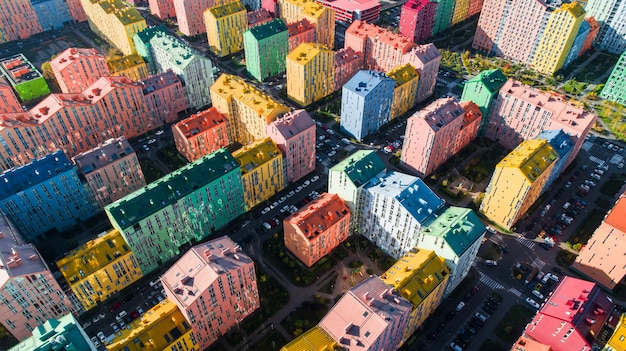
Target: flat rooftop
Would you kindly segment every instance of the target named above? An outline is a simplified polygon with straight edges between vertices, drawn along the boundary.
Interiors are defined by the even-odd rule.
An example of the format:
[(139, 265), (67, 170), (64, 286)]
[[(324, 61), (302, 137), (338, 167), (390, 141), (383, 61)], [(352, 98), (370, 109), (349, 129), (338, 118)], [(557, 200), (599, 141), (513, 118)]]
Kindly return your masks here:
[(10, 83), (15, 86), (36, 79), (44, 77), (37, 69), (22, 53), (0, 59), (0, 66), (4, 72), (5, 76), (9, 79)]
[(0, 287), (3, 287), (10, 278), (29, 275), (50, 270), (33, 244), (23, 242), (20, 234), (14, 226), (9, 223), (5, 215), (0, 213)]
[(20, 167), (8, 170), (0, 174), (0, 199), (4, 199), (8, 197), (30, 188), (57, 176), (58, 174), (73, 170), (74, 166), (62, 151), (57, 151), (42, 158), (36, 159), (25, 165)]
[(86, 175), (107, 165), (114, 163), (127, 156), (136, 154), (133, 149), (126, 139), (123, 137), (109, 139), (97, 147), (74, 156), (72, 160), (77, 164), (81, 172)]
[(189, 138), (220, 125), (225, 125), (227, 122), (226, 118), (214, 107), (199, 112), (181, 121), (176, 123), (176, 127), (183, 133), (186, 138)]

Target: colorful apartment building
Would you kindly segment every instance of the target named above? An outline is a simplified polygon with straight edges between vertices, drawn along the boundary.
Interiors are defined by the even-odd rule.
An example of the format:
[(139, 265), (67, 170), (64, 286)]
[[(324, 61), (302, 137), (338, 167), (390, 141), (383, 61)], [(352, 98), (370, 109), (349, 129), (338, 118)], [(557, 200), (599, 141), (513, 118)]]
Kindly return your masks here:
[(602, 98), (622, 104), (626, 105), (626, 50), (621, 56), (613, 68), (612, 72), (605, 84), (600, 95)]
[(43, 31), (54, 30), (58, 30), (64, 27), (64, 24), (73, 23), (74, 21), (65, 0), (31, 0), (32, 6), (42, 30)]
[(157, 32), (149, 39), (151, 55), (151, 59), (157, 72), (161, 73), (170, 69), (179, 76), (184, 86), (188, 107), (194, 109), (200, 109), (211, 104), (210, 95), (206, 93), (214, 82), (213, 73), (213, 65), (210, 59), (197, 53), (177, 38), (164, 32)]
[(150, 76), (148, 70), (146, 63), (140, 55), (136, 53), (133, 54), (119, 57), (109, 58), (106, 63), (109, 69), (111, 76), (125, 76), (134, 81), (138, 81), (146, 79)]
[(548, 75), (554, 75), (556, 71), (563, 67), (570, 52), (573, 48), (573, 45), (581, 25), (584, 21), (585, 12), (582, 6), (578, 3), (565, 3), (561, 7), (549, 12), (549, 16), (539, 42), (531, 64), (536, 71)]
[(466, 19), (467, 19), (481, 12), (483, 7), (484, 1), (485, 0), (469, 0), (469, 4), (468, 5)]
[(287, 24), (289, 37), (289, 52), (295, 50), (300, 44), (305, 43), (311, 43), (315, 42), (316, 35), (315, 32), (315, 26), (309, 22), (306, 18), (298, 21)]
[(391, 78), (395, 81), (395, 85), (392, 104), (389, 119), (392, 120), (404, 114), (417, 104), (417, 95), (419, 83), (419, 75), (413, 66), (409, 64), (404, 64), (393, 69), (387, 72), (387, 76)]
[(39, 22), (31, 0), (19, 0), (15, 1), (3, 1), (0, 10), (0, 42), (2, 43), (22, 39), (26, 39), (35, 34), (42, 32), (43, 30)]
[(274, 20), (252, 27), (243, 33), (243, 41), (245, 52), (247, 71), (256, 79), (261, 81), (269, 77), (284, 73), (286, 69), (286, 57), (289, 52), (289, 34), (288, 29), (283, 20), (279, 19)]
[(163, 24), (158, 26), (152, 26), (145, 29), (140, 32), (136, 33), (133, 37), (133, 41), (137, 52), (144, 60), (148, 66), (149, 71), (152, 75), (157, 71), (154, 60), (152, 52), (151, 43), (151, 39), (158, 35), (162, 35), (168, 33), (166, 28)]
[(492, 221), (504, 228), (509, 229), (520, 219), (540, 196), (558, 158), (558, 154), (546, 140), (538, 139), (524, 141), (497, 164), (489, 185), (486, 190), (480, 209), (482, 213)]
[(279, 13), (278, 8), (278, 0), (261, 0), (261, 7), (269, 12), (274, 16), (278, 16)]
[(71, 349), (76, 350), (95, 351), (97, 350), (79, 323), (70, 312), (57, 318), (53, 317), (47, 320), (32, 331), (32, 335), (8, 350), (10, 351), (30, 351), (63, 350), (67, 350)]
[(402, 64), (402, 57), (412, 49), (416, 44), (403, 36), (381, 28), (375, 25), (366, 23), (362, 21), (354, 21), (346, 31), (344, 46), (346, 48), (351, 47), (354, 51), (363, 53), (364, 57), (364, 68), (366, 69), (386, 72)]
[(511, 351), (553, 351), (549, 345), (543, 344), (523, 335), (518, 338), (518, 340), (512, 345)]
[(178, 254), (191, 244), (201, 241), (245, 212), (240, 167), (227, 150), (221, 149), (181, 168), (106, 207), (105, 211), (111, 222), (112, 226), (122, 234), (131, 248), (143, 273), (147, 274)]
[(255, 11), (251, 11), (247, 13), (248, 28), (250, 28), (264, 24), (273, 21), (274, 19), (271, 14), (267, 9), (262, 8)]
[(451, 23), (454, 12), (454, 8), (457, 0), (433, 0), (437, 3), (437, 7), (434, 20), (432, 34), (434, 36), (439, 33), (446, 30), (451, 27)]
[(0, 59), (0, 70), (16, 92), (20, 99), (24, 102), (30, 101), (51, 93), (43, 75), (39, 71), (22, 53)]
[(173, 0), (176, 18), (178, 23), (178, 28), (185, 36), (192, 37), (206, 32), (206, 25), (204, 19), (204, 11), (211, 7), (222, 5), (227, 2), (220, 0)]
[(417, 98), (417, 102), (419, 103), (424, 101), (434, 94), (435, 87), (441, 59), (441, 55), (435, 45), (431, 43), (430, 44), (420, 45), (412, 48), (408, 53), (403, 56), (401, 64), (409, 63), (416, 69), (419, 75)]
[(412, 335), (439, 306), (443, 299), (443, 295), (450, 275), (450, 271), (445, 264), (445, 260), (434, 253), (434, 251), (414, 248), (401, 257), (398, 261), (381, 276), (382, 280), (412, 304), (412, 308), (409, 320), (403, 336), (402, 344)]
[(319, 3), (315, 1), (303, 0), (278, 0), (278, 5), (280, 17), (288, 24), (306, 19), (315, 28), (315, 42), (325, 46), (330, 49), (334, 49), (335, 23), (335, 11), (329, 8), (324, 7)]
[[(590, 28), (589, 33), (586, 37), (584, 41), (578, 54), (579, 57), (586, 52), (591, 49), (594, 42), (599, 34), (600, 28), (600, 24), (596, 21), (594, 17), (588, 17), (584, 19)], [(589, 12), (587, 12), (587, 16), (590, 16)]]
[(621, 54), (626, 51), (626, 27), (624, 24), (626, 21), (626, 2), (622, 0), (589, 0), (585, 7), (588, 16), (592, 16), (600, 23), (601, 27), (597, 39), (600, 49), (615, 54)]
[(571, 164), (578, 153), (597, 118), (596, 115), (572, 104), (562, 97), (554, 93), (547, 93), (512, 80), (508, 80), (502, 87), (494, 103), (493, 107), (485, 133), (486, 137), (497, 142), (506, 148), (513, 149), (524, 140), (533, 139), (543, 130), (562, 130), (574, 138), (575, 146), (567, 165)]
[(554, 184), (557, 179), (564, 171), (569, 160), (574, 147), (574, 143), (570, 135), (560, 130), (544, 130), (538, 135), (536, 139), (542, 139), (547, 141), (558, 155), (558, 158), (554, 165), (542, 192), (549, 190), (548, 188)]
[(148, 0), (148, 4), (150, 9), (151, 14), (157, 17), (162, 20), (170, 18), (176, 17), (176, 10), (174, 6), (174, 0)]
[(315, 326), (302, 334), (281, 348), (280, 351), (306, 351), (329, 350), (334, 350), (341, 347), (338, 342), (332, 339), (328, 333), (318, 326)]
[(467, 18), (467, 15), (469, 7), (470, 0), (456, 0), (455, 3), (454, 9), (451, 21), (451, 25), (453, 26), (463, 21)]
[(129, 55), (136, 52), (133, 40), (134, 34), (143, 30), (146, 28), (146, 21), (135, 7), (127, 5), (121, 0), (80, 0), (86, 14), (90, 28), (98, 35), (105, 40), (112, 46), (118, 49), (125, 55)]
[(378, 276), (371, 276), (355, 286), (345, 293), (320, 322), (318, 326), (325, 331), (336, 341), (340, 344), (353, 349), (365, 351), (384, 350), (395, 350), (399, 348), (408, 322), (412, 306), (408, 301), (387, 285)]
[(350, 212), (344, 201), (335, 194), (323, 193), (319, 197), (309, 203), (303, 208), (283, 220), (284, 236), (284, 245), (289, 251), (308, 267), (310, 267), (327, 255), (348, 238), (350, 234)]
[(145, 186), (146, 182), (140, 165), (134, 150), (126, 139), (123, 136), (118, 138), (110, 139), (90, 150), (79, 154), (72, 158), (72, 162), (75, 163), (86, 182), (101, 209), (123, 197)]
[(612, 319), (614, 307), (612, 300), (595, 283), (563, 275), (560, 282), (553, 292), (541, 306), (531, 322), (527, 324), (523, 335), (543, 344), (550, 346), (552, 351), (590, 350), (602, 348), (604, 341), (601, 331)]
[(68, 7), (71, 16), (75, 22), (83, 22), (87, 21), (87, 17), (81, 3), (81, 0), (67, 0), (66, 3)]
[(622, 313), (620, 317), (619, 321), (617, 325), (614, 329), (613, 333), (609, 339), (608, 339), (606, 344), (602, 351), (618, 351), (626, 349), (626, 314)]
[(414, 234), (419, 232), (427, 221), (436, 217), (438, 212), (446, 205), (420, 178), (397, 172), (391, 171), (369, 181), (363, 188), (362, 204), (361, 209), (360, 228), (368, 228), (361, 234), (394, 259), (399, 259), (417, 245), (418, 236)]
[(439, 212), (438, 217), (433, 217), (425, 224), (417, 235), (417, 242), (416, 247), (426, 250), (433, 250), (440, 257), (444, 258), (446, 265), (451, 272), (443, 296), (448, 296), (464, 279), (472, 266), (482, 242), (486, 229), (477, 215), (470, 209), (450, 206)]
[(622, 193), (618, 200), (588, 241), (586, 245), (583, 246), (571, 267), (576, 271), (587, 277), (607, 289), (612, 290), (621, 282), (626, 274), (626, 267), (621, 263), (621, 259), (626, 252), (626, 222), (624, 218), (624, 214), (626, 210), (626, 195)]
[(233, 153), (233, 158), (239, 163), (241, 172), (241, 180), (246, 211), (248, 211), (277, 194), (285, 188), (285, 172), (283, 164), (283, 155), (271, 138), (266, 138), (247, 145)]
[(359, 150), (349, 156), (328, 170), (328, 193), (336, 194), (346, 202), (351, 214), (351, 222), (352, 231), (360, 231), (359, 224), (363, 206), (362, 199), (364, 188), (371, 179), (380, 177), (386, 173), (386, 166), (374, 150)]
[(209, 49), (218, 56), (223, 57), (243, 50), (243, 34), (248, 28), (246, 9), (239, 0), (221, 5), (208, 8), (204, 13), (204, 21), (205, 23)]
[(319, 3), (326, 7), (335, 11), (335, 21), (350, 25), (353, 21), (358, 20), (370, 23), (378, 21), (381, 9), (381, 5), (379, 1), (375, 0), (320, 0)]
[(0, 71), (0, 113), (7, 114), (5, 113), (23, 112), (22, 104), (18, 99), (12, 87), (9, 83), (4, 77)]
[(187, 111), (187, 99), (183, 85), (179, 77), (171, 70), (166, 71), (152, 76), (139, 82), (143, 88), (144, 99), (150, 121), (154, 121), (153, 128), (168, 123), (172, 123), (178, 120), (180, 115)]
[(480, 127), (480, 133), (484, 134), (486, 128), (489, 122), (489, 119), (494, 102), (500, 90), (507, 80), (503, 73), (498, 69), (496, 69), (483, 71), (466, 81), (461, 98), (462, 102), (467, 101), (471, 101), (477, 105), (482, 113), (483, 117)]
[(63, 258), (56, 261), (56, 265), (85, 310), (94, 308), (142, 277), (143, 275), (132, 252), (119, 232), (114, 229), (88, 242), (65, 254)]
[(342, 48), (335, 52), (334, 67), (334, 91), (340, 90), (358, 71), (363, 69), (363, 54), (359, 52), (355, 52), (352, 48)]
[(81, 93), (103, 76), (111, 76), (105, 57), (96, 50), (92, 48), (68, 48), (49, 62), (57, 82), (63, 93)]
[(230, 144), (230, 140), (228, 132), (228, 121), (216, 108), (213, 107), (199, 112), (173, 125), (172, 130), (173, 138), (178, 151), (188, 162), (193, 162)]
[(433, 0), (409, 0), (402, 6), (401, 10), (399, 26), (399, 33), (411, 41), (418, 43), (423, 42), (431, 37), (432, 38), (434, 22), (438, 4)]
[(260, 307), (254, 262), (244, 253), (239, 245), (234, 242), (226, 235), (191, 248), (168, 270), (161, 277), (164, 289), (169, 299), (176, 304), (191, 327), (197, 344), (200, 350), (205, 350), (221, 336), (240, 323), (247, 317)]
[(376, 132), (381, 127), (389, 122), (392, 104), (394, 98), (395, 80), (387, 76), (382, 72), (361, 70), (354, 75), (342, 88), (341, 111), (341, 118), (340, 123), (341, 129), (352, 137), (360, 141), (366, 137)]
[(464, 110), (463, 126), (456, 139), (456, 144), (458, 149), (460, 150), (464, 148), (472, 142), (478, 135), (483, 116), (478, 105), (470, 101), (467, 101), (459, 103)]
[(19, 341), (23, 341), (30, 337), (35, 329), (44, 324), (48, 319), (60, 317), (74, 311), (69, 300), (53, 276), (51, 271), (33, 244), (24, 243), (18, 230), (4, 214), (0, 214), (0, 258), (3, 264), (0, 270), (0, 313), (4, 316), (0, 320), (5, 329)]
[(588, 50), (591, 46), (587, 47), (588, 43), (588, 38), (591, 34), (592, 28), (588, 19), (594, 20), (592, 17), (582, 21), (574, 39), (573, 39), (571, 48), (568, 53), (563, 66), (567, 66), (580, 57), (584, 52), (584, 51), (581, 52), (582, 49)]
[(301, 109), (286, 113), (266, 126), (266, 135), (274, 141), (283, 155), (284, 159), (283, 164), (286, 175), (285, 179), (287, 183), (294, 183), (315, 170), (316, 150), (314, 146), (316, 141), (316, 125), (314, 120), (310, 116), (306, 110)]
[(115, 337), (110, 344), (105, 347), (109, 351), (141, 351), (147, 348), (152, 348), (156, 350), (170, 350), (201, 351), (197, 338), (189, 323), (177, 305), (170, 299), (166, 299), (148, 310), (139, 318), (128, 324), (130, 328), (121, 328), (120, 335)]
[[(448, 97), (436, 100), (411, 116), (408, 120), (405, 135), (405, 139), (400, 161), (402, 166), (421, 177), (428, 176), (471, 142), (477, 135), (481, 117), (480, 110), (467, 114), (462, 105), (452, 98)], [(466, 105), (469, 109), (471, 105)]]
[(288, 107), (276, 101), (270, 96), (261, 91), (254, 86), (246, 83), (242, 78), (234, 75), (222, 74), (210, 88), (211, 99), (215, 108), (227, 118), (229, 127), (230, 143), (237, 142), (243, 145), (246, 145), (266, 137), (266, 126), (281, 115), (289, 111)]
[[(21, 167), (8, 170), (1, 174), (2, 184), (0, 188), (0, 208), (11, 220), (25, 236), (26, 241), (38, 241), (41, 237), (45, 238), (45, 233), (53, 230), (62, 231), (68, 229), (74, 225), (91, 217), (97, 213), (99, 209), (89, 189), (81, 180), (77, 171), (62, 151), (57, 151)], [(63, 202), (57, 199), (63, 197)]]
[(323, 45), (312, 43), (303, 43), (287, 55), (286, 67), (287, 83), (287, 94), (293, 101), (301, 106), (306, 106), (331, 94), (334, 90), (334, 63), (335, 53)]

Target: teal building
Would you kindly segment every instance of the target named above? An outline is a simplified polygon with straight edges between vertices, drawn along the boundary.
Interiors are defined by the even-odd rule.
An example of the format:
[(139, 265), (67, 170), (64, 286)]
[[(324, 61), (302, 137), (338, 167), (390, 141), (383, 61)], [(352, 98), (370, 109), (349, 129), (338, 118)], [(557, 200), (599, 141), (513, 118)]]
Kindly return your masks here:
[(284, 73), (286, 69), (286, 57), (289, 52), (289, 36), (287, 27), (282, 19), (275, 19), (271, 21), (251, 28), (243, 33), (244, 48), (245, 52), (247, 70), (254, 78), (260, 81), (272, 76)]
[(480, 135), (484, 134), (484, 131), (489, 122), (490, 113), (495, 99), (503, 85), (506, 83), (507, 79), (501, 71), (497, 69), (482, 71), (472, 78), (467, 80), (461, 97), (461, 101), (471, 101), (477, 104), (483, 115), (479, 132)]
[(134, 253), (142, 270), (146, 274), (154, 270), (189, 247), (195, 245), (245, 212), (245, 205), (239, 164), (226, 149), (221, 149), (179, 169), (135, 192), (105, 207), (105, 211), (113, 226), (122, 234)]
[(48, 320), (41, 325), (32, 330), (32, 336), (19, 343), (19, 344), (9, 349), (9, 351), (47, 351), (54, 350), (77, 351), (95, 351), (97, 350), (81, 326), (71, 313), (57, 319), (53, 318)]
[(146, 63), (151, 74), (155, 74), (157, 71), (152, 55), (151, 43), (151, 39), (159, 33), (167, 33), (167, 28), (163, 25), (145, 28), (143, 31), (138, 32), (133, 36), (133, 40), (137, 53), (143, 58)]
[(606, 83), (600, 95), (602, 98), (622, 104), (626, 105), (626, 51), (620, 57)]
[(22, 102), (27, 102), (50, 94), (50, 90), (42, 74), (37, 69), (24, 55), (20, 53), (0, 60), (0, 69), (18, 95)]
[(432, 35), (433, 36), (449, 28), (450, 28), (454, 11), (456, 0), (433, 0), (438, 3), (433, 26)]

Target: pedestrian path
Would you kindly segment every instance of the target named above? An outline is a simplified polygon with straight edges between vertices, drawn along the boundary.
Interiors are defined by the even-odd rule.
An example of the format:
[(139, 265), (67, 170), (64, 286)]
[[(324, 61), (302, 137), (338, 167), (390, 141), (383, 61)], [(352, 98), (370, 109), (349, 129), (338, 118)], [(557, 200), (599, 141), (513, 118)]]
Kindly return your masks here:
[(505, 287), (504, 286), (488, 276), (482, 272), (479, 271), (480, 278), (479, 279), (480, 282), (486, 285), (490, 288), (494, 290), (497, 289), (502, 289)]
[(522, 236), (519, 237), (515, 240), (522, 245), (530, 249), (532, 249), (534, 248), (536, 244), (532, 241)]
[(539, 270), (543, 269), (543, 268), (546, 264), (546, 262), (545, 262), (539, 258), (535, 258), (535, 259), (531, 265), (539, 269)]
[(595, 156), (590, 156), (589, 159), (591, 161), (598, 164), (603, 164), (605, 161)]
[(522, 295), (522, 292), (515, 288), (509, 288), (509, 290), (508, 291), (519, 297), (523, 296)]

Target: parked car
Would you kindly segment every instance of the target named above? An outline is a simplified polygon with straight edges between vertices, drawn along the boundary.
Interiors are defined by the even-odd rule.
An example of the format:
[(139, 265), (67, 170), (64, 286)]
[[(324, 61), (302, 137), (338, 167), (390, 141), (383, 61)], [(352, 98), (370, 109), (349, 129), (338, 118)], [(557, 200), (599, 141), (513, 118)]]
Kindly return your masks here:
[(95, 336), (90, 339), (92, 343), (95, 346), (93, 347), (99, 348), (101, 344), (100, 343), (100, 342), (97, 337), (96, 338)]
[(542, 300), (544, 297), (544, 296), (541, 292), (537, 290), (533, 290), (532, 293), (534, 295), (538, 298)]
[(486, 260), (485, 263), (485, 265), (490, 266), (497, 266), (497, 262), (493, 260)]
[(350, 141), (346, 138), (342, 138), (341, 140), (344, 144), (349, 145), (350, 143)]
[(539, 309), (540, 307), (540, 306), (536, 301), (529, 297), (524, 300), (531, 306), (536, 309)]

